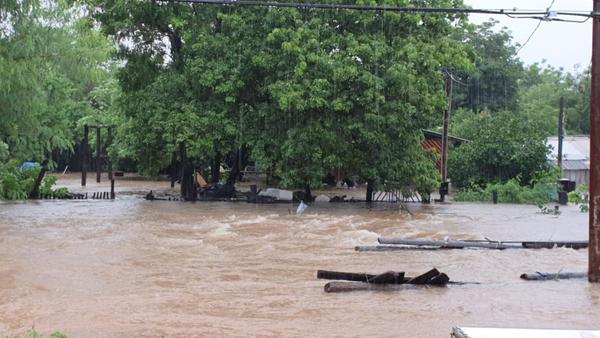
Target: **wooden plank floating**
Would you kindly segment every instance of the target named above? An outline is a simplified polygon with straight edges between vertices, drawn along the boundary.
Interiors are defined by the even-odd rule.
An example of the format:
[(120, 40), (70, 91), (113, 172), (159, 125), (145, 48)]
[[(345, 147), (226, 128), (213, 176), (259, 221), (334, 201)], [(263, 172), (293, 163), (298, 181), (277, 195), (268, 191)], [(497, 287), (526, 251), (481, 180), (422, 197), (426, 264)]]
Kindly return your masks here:
[(589, 338), (600, 338), (600, 331), (584, 330), (571, 330), (533, 329), (500, 328), (486, 328), (464, 327), (454, 327), (450, 336), (452, 338), (503, 338), (507, 337), (514, 338), (580, 338), (584, 337)]
[(520, 276), (520, 278), (525, 280), (532, 281), (545, 281), (550, 280), (571, 279), (580, 279), (587, 278), (587, 273), (561, 273), (563, 272), (555, 273), (545, 273), (538, 272), (534, 273), (525, 273)]
[[(553, 248), (562, 247), (576, 249), (588, 248), (588, 241), (502, 241), (480, 240), (422, 240), (395, 238), (389, 238), (381, 237), (377, 239), (380, 244), (395, 245), (400, 245), (411, 248), (420, 248), (427, 247), (431, 248), (452, 249), (477, 248), (494, 249), (500, 250), (509, 249), (538, 249), (545, 248), (549, 249)], [(386, 247), (361, 247), (361, 250), (355, 249), (358, 251), (395, 251)]]
[(426, 247), (415, 247), (397, 246), (388, 245), (384, 246), (356, 246), (354, 251), (365, 252), (390, 252), (405, 251), (410, 250), (412, 251), (417, 250), (430, 251), (434, 250), (445, 249), (446, 248)]
[(317, 270), (317, 278), (322, 279), (329, 279), (351, 281), (349, 282), (331, 282), (326, 284), (324, 288), (325, 292), (344, 292), (360, 290), (395, 290), (399, 288), (389, 286), (408, 285), (424, 285), (443, 286), (450, 283), (450, 279), (445, 273), (441, 273), (434, 268), (421, 275), (412, 278), (406, 277), (404, 272), (389, 271), (376, 275), (364, 273), (338, 272), (337, 271)]
[(324, 287), (324, 291), (327, 293), (337, 293), (341, 292), (362, 291), (370, 290), (371, 291), (394, 291), (403, 290), (411, 288), (416, 288), (416, 285), (406, 284), (378, 284), (359, 282), (328, 282)]

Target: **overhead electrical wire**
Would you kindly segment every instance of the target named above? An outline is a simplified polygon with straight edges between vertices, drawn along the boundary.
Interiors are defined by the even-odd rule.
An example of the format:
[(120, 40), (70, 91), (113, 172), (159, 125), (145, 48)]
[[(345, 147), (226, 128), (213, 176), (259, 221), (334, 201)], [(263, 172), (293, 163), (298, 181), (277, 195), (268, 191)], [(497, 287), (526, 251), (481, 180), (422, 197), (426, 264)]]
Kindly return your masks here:
[[(526, 40), (517, 50), (515, 54), (518, 54), (528, 43), (535, 34), (540, 27), (544, 19), (540, 19), (540, 20), (536, 26)], [(549, 6), (548, 5), (547, 10), (550, 14), (550, 9), (551, 9), (555, 2), (555, 0), (552, 0)]]
[(526, 18), (537, 19), (547, 21), (558, 21), (581, 22), (579, 21), (562, 19), (557, 17), (560, 16), (586, 18), (600, 18), (600, 13), (596, 12), (568, 11), (530, 10), (504, 9), (485, 9), (463, 8), (445, 8), (411, 7), (379, 6), (373, 6), (341, 4), (307, 3), (285, 2), (266, 2), (250, 0), (158, 0), (162, 2), (179, 3), (222, 5), (265, 7), (276, 7), (306, 9), (338, 9), (368, 11), (384, 11), (404, 13), (457, 14), (479, 14), (504, 15), (515, 18)]

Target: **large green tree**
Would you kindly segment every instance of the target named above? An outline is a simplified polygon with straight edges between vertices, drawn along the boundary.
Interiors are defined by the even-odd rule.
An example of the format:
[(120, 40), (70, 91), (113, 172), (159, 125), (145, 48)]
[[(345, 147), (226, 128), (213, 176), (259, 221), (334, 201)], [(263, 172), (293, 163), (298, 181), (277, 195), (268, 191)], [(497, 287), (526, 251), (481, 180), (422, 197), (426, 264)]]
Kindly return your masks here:
[(0, 5), (0, 72), (0, 142), (7, 144), (11, 157), (20, 160), (40, 160), (44, 158), (52, 159), (53, 155), (71, 151), (77, 140), (77, 122), (84, 117), (97, 114), (94, 103), (94, 90), (110, 78), (110, 54), (113, 47), (104, 36), (92, 26), (92, 22), (80, 13), (81, 8), (67, 6), (64, 2), (44, 1), (7, 1)]
[(467, 109), (477, 112), (485, 111), (516, 110), (518, 106), (519, 81), (524, 75), (522, 63), (517, 55), (518, 45), (513, 44), (511, 32), (504, 27), (500, 29), (496, 28), (499, 21), (491, 20), (477, 26), (475, 30), (468, 31), (463, 35), (455, 36), (472, 48), (473, 54), (474, 70), (464, 75), (462, 83), (456, 83), (454, 90), (455, 97), (454, 102), (455, 107)]
[[(129, 120), (125, 137), (142, 168), (152, 173), (168, 162), (178, 143), (184, 142), (193, 157), (209, 159), (247, 147), (263, 168), (270, 168), (286, 186), (316, 185), (326, 173), (341, 167), (367, 180), (390, 180), (413, 183), (420, 174), (430, 178), (435, 174), (420, 146), (420, 129), (435, 124), (446, 103), (442, 70), (448, 68), (463, 70), (468, 68), (467, 47), (450, 37), (466, 28), (466, 17), (458, 15), (420, 15), (385, 12), (325, 11), (301, 9), (223, 7), (141, 1), (90, 0), (105, 32), (122, 42), (120, 56), (127, 60), (119, 75), (124, 94), (123, 108)], [(423, 1), (390, 0), (378, 3), (391, 6), (423, 5)], [(435, 7), (462, 6), (461, 1), (431, 0), (426, 4)]]
[(519, 178), (521, 183), (528, 185), (537, 174), (549, 169), (547, 157), (549, 151), (545, 141), (544, 132), (539, 128), (539, 124), (529, 120), (526, 115), (510, 112), (484, 113), (474, 114), (468, 111), (461, 111), (456, 115), (452, 128), (452, 134), (465, 138), (470, 141), (452, 151), (449, 160), (449, 175), (458, 187), (468, 187), (472, 185), (478, 185), (483, 186), (489, 183), (503, 183), (511, 179)]
[(558, 135), (558, 122), (560, 103), (560, 97), (564, 98), (565, 112), (565, 130), (571, 134), (589, 134), (590, 75), (589, 70), (573, 74), (548, 66), (533, 64), (527, 68), (526, 76), (521, 80), (519, 98), (519, 111), (526, 116), (530, 123), (535, 123), (545, 136)]

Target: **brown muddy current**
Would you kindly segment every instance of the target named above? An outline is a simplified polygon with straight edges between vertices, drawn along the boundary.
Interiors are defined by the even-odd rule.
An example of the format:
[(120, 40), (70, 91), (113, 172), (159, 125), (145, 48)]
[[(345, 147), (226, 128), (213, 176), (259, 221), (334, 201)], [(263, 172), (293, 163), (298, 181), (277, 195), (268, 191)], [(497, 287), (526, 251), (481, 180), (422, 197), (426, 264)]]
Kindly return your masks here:
[[(573, 207), (567, 207), (559, 217), (539, 214), (536, 206), (452, 204), (424, 206), (410, 203), (411, 214), (399, 210), (398, 205), (381, 205), (371, 208), (358, 203), (311, 205), (303, 215), (289, 214), (292, 205), (254, 205), (243, 203), (191, 203), (143, 200), (140, 195), (120, 195), (116, 201), (41, 201), (0, 204), (0, 336), (22, 334), (33, 326), (44, 335), (58, 330), (72, 337), (292, 336), (343, 336), (448, 337), (452, 326), (477, 326), (543, 328), (600, 329), (600, 285), (591, 285), (583, 280), (536, 282), (521, 281), (518, 276), (524, 272), (587, 271), (587, 250), (560, 249), (487, 251), (479, 250), (414, 251), (381, 253), (354, 252), (354, 245), (376, 245), (378, 235), (418, 238), (489, 238), (507, 240), (581, 240), (587, 238), (587, 216)], [(316, 279), (317, 269), (376, 273), (391, 270), (406, 271), (408, 276), (423, 272), (435, 266), (455, 280), (481, 282), (481, 284), (384, 292), (323, 293), (325, 281)]]

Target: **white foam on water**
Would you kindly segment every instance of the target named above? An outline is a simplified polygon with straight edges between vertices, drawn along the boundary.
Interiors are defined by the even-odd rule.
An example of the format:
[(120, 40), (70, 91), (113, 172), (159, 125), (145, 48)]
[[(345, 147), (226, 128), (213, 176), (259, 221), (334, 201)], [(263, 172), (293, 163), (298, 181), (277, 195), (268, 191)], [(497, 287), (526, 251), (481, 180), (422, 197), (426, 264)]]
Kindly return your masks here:
[(344, 246), (369, 245), (374, 245), (377, 241), (379, 234), (375, 232), (369, 230), (364, 229), (356, 230), (347, 231), (340, 233), (335, 240)]
[(233, 231), (232, 228), (231, 224), (227, 223), (221, 223), (210, 231), (209, 230), (208, 235), (216, 237), (229, 236), (238, 236), (238, 234)]

